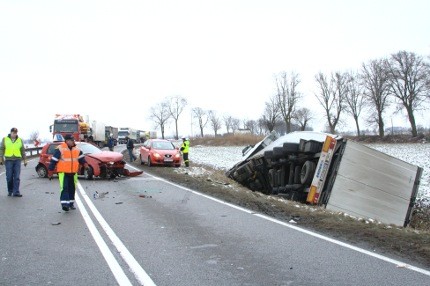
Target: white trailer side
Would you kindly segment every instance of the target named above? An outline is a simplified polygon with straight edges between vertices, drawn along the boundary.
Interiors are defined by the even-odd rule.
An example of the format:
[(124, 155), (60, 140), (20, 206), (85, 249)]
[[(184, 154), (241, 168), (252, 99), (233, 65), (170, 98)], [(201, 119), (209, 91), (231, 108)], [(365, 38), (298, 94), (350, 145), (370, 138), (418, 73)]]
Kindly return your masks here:
[(409, 222), (413, 205), (418, 191), (419, 182), (422, 172), (422, 168), (408, 163), (348, 139), (342, 152), (340, 161), (336, 171), (335, 178), (326, 207), (330, 210), (344, 212), (356, 217), (367, 218), (372, 218), (384, 223), (402, 226), (406, 226)]

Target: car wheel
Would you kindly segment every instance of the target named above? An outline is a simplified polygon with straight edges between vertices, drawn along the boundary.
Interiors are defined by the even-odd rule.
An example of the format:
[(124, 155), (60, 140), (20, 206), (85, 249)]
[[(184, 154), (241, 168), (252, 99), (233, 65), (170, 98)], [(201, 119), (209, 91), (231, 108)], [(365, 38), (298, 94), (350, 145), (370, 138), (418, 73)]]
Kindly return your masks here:
[(151, 160), (149, 155), (147, 161), (148, 167), (151, 167), (152, 165)]
[(39, 165), (38, 167), (37, 165), (36, 171), (39, 177), (42, 178), (47, 178), (48, 176), (48, 172), (47, 168), (43, 165)]
[(306, 161), (303, 166), (301, 170), (300, 179), (300, 181), (303, 185), (308, 186), (311, 184), (313, 177), (315, 172), (316, 166), (315, 162), (310, 161)]
[(140, 153), (139, 157), (141, 166), (142, 165), (144, 165), (143, 158), (142, 160), (142, 156)]
[(85, 179), (90, 180), (92, 180), (94, 175), (94, 172), (92, 167), (90, 165), (88, 168), (84, 170), (84, 175)]

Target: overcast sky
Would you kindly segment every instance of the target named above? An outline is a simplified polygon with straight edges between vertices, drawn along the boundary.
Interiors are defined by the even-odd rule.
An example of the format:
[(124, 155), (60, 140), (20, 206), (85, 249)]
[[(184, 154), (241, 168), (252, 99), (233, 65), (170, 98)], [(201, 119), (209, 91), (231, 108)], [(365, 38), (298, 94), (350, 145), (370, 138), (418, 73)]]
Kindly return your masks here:
[[(43, 139), (49, 137), (49, 128), (56, 113), (80, 113), (110, 125), (121, 127), (128, 126), (139, 129), (155, 129), (149, 118), (149, 108), (166, 97), (178, 95), (188, 99), (189, 106), (215, 110), (220, 116), (226, 114), (242, 119), (258, 119), (263, 112), (264, 104), (276, 91), (274, 76), (282, 71), (296, 71), (302, 80), (299, 89), (305, 96), (305, 105), (315, 113), (315, 120), (311, 123), (317, 131), (324, 127), (323, 113), (315, 98), (316, 87), (314, 76), (321, 71), (326, 73), (359, 69), (361, 64), (369, 60), (384, 57), (403, 49), (425, 57), (430, 56), (430, 1), (363, 0), (357, 1), (331, 1), (246, 0), (146, 1), (72, 0), (32, 1), (0, 0), (0, 90), (1, 104), (0, 135), (5, 136), (13, 126), (18, 128), (23, 138), (37, 130)], [(181, 117), (180, 135), (197, 134), (197, 127), (190, 124), (191, 113), (187, 109)], [(410, 126), (404, 116), (394, 116), (394, 125)], [(430, 120), (418, 114), (418, 123), (429, 128)], [(387, 115), (386, 124), (390, 125), (391, 116)], [(342, 128), (355, 130), (353, 126)]]

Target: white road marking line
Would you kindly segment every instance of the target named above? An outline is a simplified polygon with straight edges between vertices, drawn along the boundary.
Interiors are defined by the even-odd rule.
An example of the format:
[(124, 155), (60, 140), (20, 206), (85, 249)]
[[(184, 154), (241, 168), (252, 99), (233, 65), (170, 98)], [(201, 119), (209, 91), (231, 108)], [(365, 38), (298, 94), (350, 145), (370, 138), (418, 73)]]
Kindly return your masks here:
[(129, 266), (131, 271), (134, 275), (141, 285), (150, 286), (154, 286), (156, 285), (145, 271), (140, 265), (118, 237), (105, 220), (90, 199), (84, 190), (81, 184), (78, 182), (78, 188), (85, 201), (95, 217), (103, 229), (124, 260)]
[[(396, 266), (412, 270), (428, 276), (430, 276), (430, 271), (393, 259), (387, 257), (379, 254), (373, 253), (367, 250), (336, 240), (319, 234), (308, 230), (303, 229), (297, 226), (290, 224), (284, 222), (262, 214), (256, 213), (253, 211), (240, 207), (234, 205), (201, 193), (174, 183), (168, 181), (162, 178), (146, 173), (147, 175), (192, 193), (209, 199), (217, 202), (234, 208), (239, 210), (281, 225), (301, 232), (315, 237), (338, 245), (373, 257), (396, 265)], [(130, 165), (128, 165), (136, 170), (142, 171)]]
[(89, 230), (101, 252), (107, 263), (110, 269), (119, 285), (127, 286), (132, 284), (117, 261), (104, 240), (98, 231), (87, 211), (78, 194), (77, 193), (75, 199), (79, 210)]
[(256, 214), (254, 215), (273, 222), (290, 228), (312, 236), (341, 246), (347, 248), (379, 259), (396, 265), (397, 267), (401, 267), (413, 270), (428, 276), (430, 276), (430, 271), (407, 264), (397, 260), (393, 259), (387, 257), (355, 246), (318, 234), (308, 230), (303, 229), (294, 225), (289, 224), (267, 216), (262, 214)]

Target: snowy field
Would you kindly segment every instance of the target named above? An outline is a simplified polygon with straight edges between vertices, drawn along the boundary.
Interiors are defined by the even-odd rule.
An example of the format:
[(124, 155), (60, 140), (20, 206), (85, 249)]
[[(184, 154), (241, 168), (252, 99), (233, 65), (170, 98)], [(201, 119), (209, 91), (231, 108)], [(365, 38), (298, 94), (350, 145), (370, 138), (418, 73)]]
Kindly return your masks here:
[[(430, 144), (365, 144), (367, 146), (412, 164), (423, 168), (423, 176), (422, 174), (418, 195), (418, 199), (423, 198), (430, 199)], [(228, 170), (238, 162), (242, 160), (242, 149), (245, 147), (219, 147), (195, 146), (190, 148), (190, 161), (193, 162), (209, 165), (217, 169)]]

